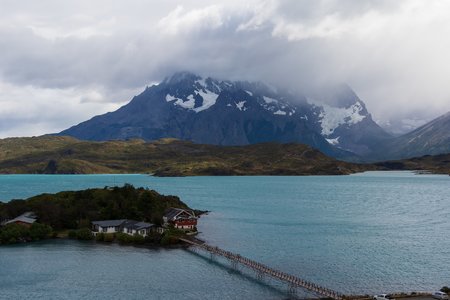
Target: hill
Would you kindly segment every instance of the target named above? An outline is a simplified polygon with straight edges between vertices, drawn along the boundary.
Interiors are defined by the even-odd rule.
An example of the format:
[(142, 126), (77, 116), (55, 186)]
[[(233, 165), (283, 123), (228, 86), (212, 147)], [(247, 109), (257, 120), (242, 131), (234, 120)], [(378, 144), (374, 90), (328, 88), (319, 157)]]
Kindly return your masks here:
[(430, 155), (426, 155), (421, 157), (417, 157), (409, 159), (399, 160), (395, 160), (375, 163), (374, 165), (380, 168), (388, 170), (419, 170), (426, 171), (437, 174), (450, 174), (450, 153), (448, 154), (444, 154), (432, 156)]
[(140, 140), (98, 142), (88, 141), (81, 141), (70, 137), (50, 136), (27, 138), (11, 138), (0, 140), (0, 173), (86, 174), (91, 173), (152, 173), (158, 176), (222, 175), (320, 175), (331, 174), (335, 175), (348, 174), (366, 170), (372, 167), (344, 162), (333, 159), (308, 146), (299, 144), (289, 144), (267, 143), (243, 146), (221, 146), (197, 144), (173, 139), (164, 139), (152, 142), (147, 142)]

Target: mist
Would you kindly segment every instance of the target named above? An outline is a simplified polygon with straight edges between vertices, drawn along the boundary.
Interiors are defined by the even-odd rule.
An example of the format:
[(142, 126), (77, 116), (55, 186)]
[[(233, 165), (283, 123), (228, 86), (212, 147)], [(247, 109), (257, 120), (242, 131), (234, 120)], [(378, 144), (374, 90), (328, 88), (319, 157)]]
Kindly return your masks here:
[(450, 60), (448, 56), (450, 29), (450, 1), (335, 1), (331, 0), (297, 1), (227, 1), (225, 5), (219, 1), (94, 1), (29, 1), (21, 2), (0, 0), (0, 49), (0, 137), (36, 135), (59, 131), (93, 116), (119, 108), (146, 87), (177, 71), (186, 70), (206, 76), (235, 80), (263, 81), (275, 85), (299, 89), (319, 89), (323, 86), (338, 83), (347, 83), (366, 104), (369, 111), (380, 124), (396, 124), (395, 128), (413, 128), (450, 110), (450, 88), (447, 81), (450, 76)]

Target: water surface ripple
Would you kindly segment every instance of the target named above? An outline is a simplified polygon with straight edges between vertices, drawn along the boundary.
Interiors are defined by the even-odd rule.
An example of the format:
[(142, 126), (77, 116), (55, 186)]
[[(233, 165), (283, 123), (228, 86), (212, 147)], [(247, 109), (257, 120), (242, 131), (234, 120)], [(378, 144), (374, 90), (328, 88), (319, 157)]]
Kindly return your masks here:
[[(348, 176), (260, 177), (207, 177), (161, 178), (139, 175), (0, 175), (0, 199), (6, 201), (45, 192), (52, 192), (126, 183), (149, 187), (165, 194), (177, 195), (192, 207), (213, 211), (200, 219), (200, 237), (215, 245), (345, 293), (368, 293), (436, 289), (450, 284), (450, 270), (447, 266), (450, 256), (450, 195), (450, 176), (417, 175), (407, 172), (369, 172)], [(244, 298), (281, 299), (287, 296), (246, 276), (238, 276), (231, 270), (184, 250), (156, 250), (65, 241), (49, 242), (0, 248), (0, 298), (23, 299), (41, 298), (68, 299), (86, 297), (92, 299), (139, 299), (143, 298), (172, 299), (182, 296), (189, 299), (240, 299)]]

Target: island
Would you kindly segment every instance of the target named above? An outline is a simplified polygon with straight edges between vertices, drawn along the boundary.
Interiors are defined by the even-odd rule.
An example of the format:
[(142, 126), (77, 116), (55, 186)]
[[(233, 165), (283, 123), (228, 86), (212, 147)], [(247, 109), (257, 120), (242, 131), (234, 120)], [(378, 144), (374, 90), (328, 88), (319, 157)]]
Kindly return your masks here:
[(176, 196), (166, 196), (145, 188), (136, 188), (128, 183), (121, 187), (109, 187), (89, 189), (77, 191), (66, 191), (53, 194), (43, 194), (23, 200), (15, 200), (5, 203), (0, 202), (0, 245), (40, 240), (50, 238), (71, 238), (83, 240), (95, 240), (101, 242), (113, 242), (156, 245), (171, 245), (179, 243), (179, 238), (195, 234), (198, 217), (204, 212), (190, 208)]

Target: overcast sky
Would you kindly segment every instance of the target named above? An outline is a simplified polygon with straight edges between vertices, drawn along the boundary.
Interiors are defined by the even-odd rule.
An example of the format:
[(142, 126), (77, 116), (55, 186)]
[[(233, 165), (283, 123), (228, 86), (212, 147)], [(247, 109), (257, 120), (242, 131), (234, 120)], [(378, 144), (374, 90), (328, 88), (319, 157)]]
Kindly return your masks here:
[(149, 85), (178, 70), (187, 70), (221, 78), (259, 80), (275, 84), (284, 83), (295, 86), (333, 82), (347, 82), (367, 105), (375, 120), (401, 119), (406, 124), (414, 125), (433, 118), (450, 110), (450, 1), (355, 0), (205, 1), (148, 1), (138, 0), (118, 1), (0, 0), (0, 137), (37, 135), (59, 131), (96, 115), (118, 108)]

